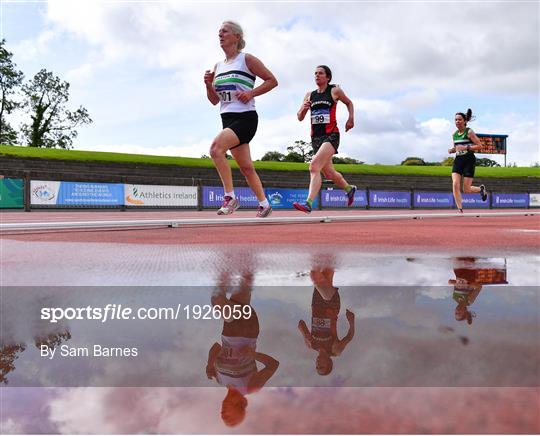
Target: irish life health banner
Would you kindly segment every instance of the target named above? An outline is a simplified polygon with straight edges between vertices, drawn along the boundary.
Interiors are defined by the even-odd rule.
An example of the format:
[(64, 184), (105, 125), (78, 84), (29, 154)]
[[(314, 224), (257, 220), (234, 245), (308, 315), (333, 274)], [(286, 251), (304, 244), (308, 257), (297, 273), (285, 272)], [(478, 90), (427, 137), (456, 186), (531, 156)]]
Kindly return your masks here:
[(454, 202), (453, 193), (437, 192), (414, 192), (414, 196), (413, 199), (415, 208), (452, 208)]
[(124, 200), (126, 206), (168, 206), (191, 207), (197, 207), (198, 194), (197, 193), (197, 187), (191, 186), (181, 186), (124, 184)]
[(411, 196), (410, 192), (404, 191), (370, 191), (370, 207), (395, 208), (410, 208), (411, 204)]
[[(220, 208), (224, 199), (224, 192), (222, 187), (213, 187), (203, 186), (203, 197), (202, 202), (204, 208)], [(258, 201), (255, 195), (251, 189), (246, 187), (239, 187), (234, 189), (235, 194), (240, 203), (240, 207), (251, 208), (256, 208), (258, 205)]]
[[(348, 207), (348, 199), (346, 194), (344, 190), (338, 189), (327, 189), (321, 191), (322, 208), (323, 207), (344, 208)], [(366, 207), (367, 203), (366, 190), (357, 190), (355, 194), (354, 201), (351, 207)]]

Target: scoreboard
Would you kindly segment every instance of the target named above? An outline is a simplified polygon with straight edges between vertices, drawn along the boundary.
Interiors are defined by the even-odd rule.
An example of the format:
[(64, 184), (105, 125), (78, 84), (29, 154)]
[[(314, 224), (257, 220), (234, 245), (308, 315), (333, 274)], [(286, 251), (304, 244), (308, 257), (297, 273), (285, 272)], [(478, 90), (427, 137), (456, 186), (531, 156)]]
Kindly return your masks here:
[(476, 134), (482, 145), (482, 149), (476, 153), (485, 154), (502, 154), (506, 155), (507, 151), (507, 145), (506, 140), (509, 135)]

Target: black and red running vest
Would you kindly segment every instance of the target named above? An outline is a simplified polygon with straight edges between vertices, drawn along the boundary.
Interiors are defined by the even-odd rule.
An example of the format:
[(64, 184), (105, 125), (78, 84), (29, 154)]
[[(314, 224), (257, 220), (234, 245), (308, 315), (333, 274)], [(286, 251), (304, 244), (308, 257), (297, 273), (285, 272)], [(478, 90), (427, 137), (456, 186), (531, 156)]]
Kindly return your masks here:
[(328, 85), (324, 92), (320, 93), (316, 90), (312, 92), (310, 97), (311, 105), (311, 137), (323, 136), (339, 132), (336, 119), (336, 112), (337, 102), (334, 101), (331, 94), (331, 90), (336, 85)]

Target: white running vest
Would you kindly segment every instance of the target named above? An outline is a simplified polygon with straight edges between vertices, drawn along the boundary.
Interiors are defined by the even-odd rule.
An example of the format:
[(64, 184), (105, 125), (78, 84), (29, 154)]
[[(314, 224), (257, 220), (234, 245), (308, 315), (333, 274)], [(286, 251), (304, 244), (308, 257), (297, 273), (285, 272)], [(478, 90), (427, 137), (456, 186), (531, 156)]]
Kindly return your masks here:
[(257, 368), (254, 356), (244, 351), (247, 347), (254, 349), (255, 351), (257, 340), (256, 338), (233, 337), (222, 336), (222, 348), (215, 362), (216, 374), (218, 383), (223, 386), (233, 386), (243, 395), (248, 394), (248, 384), (253, 374), (257, 372)]
[(220, 113), (235, 113), (251, 111), (255, 111), (255, 100), (251, 99), (248, 103), (243, 103), (237, 99), (236, 94), (239, 91), (248, 91), (254, 88), (256, 76), (247, 68), (245, 61), (245, 53), (240, 52), (235, 59), (228, 63), (220, 62), (216, 65), (214, 80), (214, 88), (220, 99), (221, 106)]

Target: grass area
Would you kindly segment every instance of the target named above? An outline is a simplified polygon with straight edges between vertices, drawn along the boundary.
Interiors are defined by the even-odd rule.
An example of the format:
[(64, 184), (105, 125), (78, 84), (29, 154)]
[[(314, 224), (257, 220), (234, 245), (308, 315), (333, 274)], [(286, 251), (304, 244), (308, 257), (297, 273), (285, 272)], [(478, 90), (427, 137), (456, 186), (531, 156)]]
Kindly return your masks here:
[[(30, 158), (106, 162), (141, 164), (168, 165), (191, 167), (213, 167), (213, 162), (209, 159), (146, 155), (72, 150), (48, 149), (0, 145), (0, 156), (8, 156), (24, 158)], [(450, 176), (452, 167), (432, 166), (371, 165), (364, 164), (360, 165), (350, 165), (340, 164), (335, 166), (338, 171), (345, 173), (391, 175), (415, 175), (438, 176)], [(540, 168), (526, 167), (497, 167), (491, 168), (477, 167), (476, 175), (480, 177), (540, 177)], [(308, 171), (308, 165), (303, 163), (264, 162), (256, 160), (255, 165), (256, 169), (282, 171)], [(232, 168), (237, 168), (236, 162), (231, 161)]]

